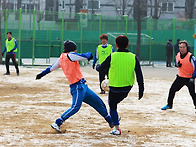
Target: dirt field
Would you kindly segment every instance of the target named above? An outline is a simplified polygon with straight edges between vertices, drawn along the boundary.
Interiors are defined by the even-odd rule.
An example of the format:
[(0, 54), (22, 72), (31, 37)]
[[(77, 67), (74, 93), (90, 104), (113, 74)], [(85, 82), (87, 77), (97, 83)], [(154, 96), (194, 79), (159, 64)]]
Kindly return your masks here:
[[(10, 67), (11, 71), (11, 76), (2, 76), (5, 71), (5, 66), (0, 65), (0, 133), (0, 146), (74, 146), (72, 147), (81, 146), (106, 147), (117, 146), (132, 146), (136, 147), (145, 146), (150, 146), (159, 147), (163, 146), (176, 147), (174, 146), (192, 147), (196, 146), (196, 116), (192, 100), (185, 86), (176, 95), (174, 102), (174, 106), (173, 110), (163, 111), (159, 109), (165, 105), (170, 86), (174, 79), (177, 72), (177, 68), (166, 68), (162, 66), (148, 67), (142, 67), (145, 80), (145, 93), (142, 99), (138, 102), (138, 89), (136, 83), (129, 95), (123, 102), (118, 105), (118, 110), (121, 117), (121, 122), (122, 136), (109, 135), (110, 129), (108, 125), (98, 113), (89, 106), (84, 103), (79, 112), (72, 117), (65, 121), (61, 128), (62, 134), (55, 132), (50, 126), (61, 114), (71, 106), (72, 99), (69, 90), (69, 85), (61, 70), (57, 70), (49, 74), (40, 80), (35, 80), (36, 74), (42, 71), (46, 67), (20, 67), (20, 76), (16, 76), (15, 70), (13, 66)], [(98, 73), (88, 66), (81, 68), (90, 88), (97, 93), (99, 93)], [(108, 109), (107, 94), (99, 96), (103, 99)]]

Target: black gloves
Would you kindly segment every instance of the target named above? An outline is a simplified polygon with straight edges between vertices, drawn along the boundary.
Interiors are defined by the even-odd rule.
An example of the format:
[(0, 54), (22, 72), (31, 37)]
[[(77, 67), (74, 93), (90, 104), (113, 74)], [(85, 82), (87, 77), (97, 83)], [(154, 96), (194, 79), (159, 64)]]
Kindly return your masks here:
[(182, 65), (180, 62), (180, 60), (176, 65), (177, 67), (181, 67)]
[(92, 58), (93, 60), (93, 55), (91, 54), (90, 58), (88, 60), (89, 62)]
[(93, 64), (92, 66), (93, 70), (95, 68), (95, 64)]
[(138, 100), (139, 100), (143, 97), (144, 87), (145, 86), (139, 86), (139, 96)]
[(43, 76), (43, 74), (41, 73), (36, 76), (36, 80), (41, 79)]

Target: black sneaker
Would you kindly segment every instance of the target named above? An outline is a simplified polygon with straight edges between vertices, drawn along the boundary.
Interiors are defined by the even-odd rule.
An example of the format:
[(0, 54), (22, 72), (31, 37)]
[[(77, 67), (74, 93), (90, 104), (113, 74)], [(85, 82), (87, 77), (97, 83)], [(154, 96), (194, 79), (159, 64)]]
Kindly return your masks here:
[(19, 76), (19, 73), (17, 73), (17, 76)]
[(101, 91), (100, 94), (105, 94), (105, 91)]
[(10, 75), (10, 73), (4, 73), (6, 74), (2, 74), (5, 75)]

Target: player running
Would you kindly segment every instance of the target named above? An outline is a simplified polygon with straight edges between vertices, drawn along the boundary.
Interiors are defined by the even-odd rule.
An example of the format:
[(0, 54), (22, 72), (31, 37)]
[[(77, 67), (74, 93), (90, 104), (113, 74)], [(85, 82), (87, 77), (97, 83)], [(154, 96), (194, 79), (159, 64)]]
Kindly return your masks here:
[(195, 86), (196, 68), (196, 62), (195, 58), (190, 52), (189, 46), (187, 42), (188, 41), (181, 41), (179, 44), (179, 48), (180, 52), (178, 53), (176, 57), (176, 61), (178, 69), (178, 73), (176, 78), (171, 87), (169, 91), (168, 99), (167, 101), (167, 105), (161, 108), (161, 110), (172, 109), (173, 105), (173, 100), (176, 92), (178, 91), (185, 85), (188, 87), (190, 95), (192, 97), (195, 108), (195, 114), (196, 112), (196, 103)]
[(109, 95), (108, 99), (109, 99), (110, 114), (112, 118), (115, 127), (114, 128), (110, 133), (114, 135), (121, 135), (121, 131), (119, 127), (120, 124), (117, 109), (117, 104), (121, 102), (124, 98), (126, 98), (129, 92), (132, 88), (135, 80), (135, 72), (136, 74), (137, 80), (139, 87), (139, 100), (143, 97), (144, 85), (143, 80), (143, 76), (138, 58), (132, 53), (127, 50), (127, 48), (129, 45), (129, 41), (127, 37), (123, 35), (121, 35), (116, 38), (116, 42), (117, 52), (112, 53), (111, 55), (107, 57), (105, 61), (100, 65), (97, 65), (96, 69), (99, 71), (106, 70), (104, 69), (109, 69)]
[(71, 108), (70, 108), (62, 114), (62, 116), (57, 119), (56, 119), (55, 123), (54, 123), (50, 126), (61, 134), (60, 126), (64, 123), (63, 122), (73, 115), (78, 112), (82, 104), (82, 102), (84, 102), (88, 104), (94, 108), (100, 115), (104, 117), (104, 119), (108, 122), (110, 127), (112, 128), (113, 127), (113, 123), (111, 118), (107, 111), (106, 107), (104, 103), (97, 94), (96, 94), (90, 89), (88, 87), (85, 83), (86, 83), (86, 80), (84, 79), (80, 69), (80, 66), (78, 61), (85, 60), (91, 60), (93, 57), (91, 53), (91, 52), (81, 54), (75, 53), (77, 52), (77, 48), (76, 44), (72, 41), (68, 40), (64, 42), (64, 51), (56, 62), (56, 63), (46, 69), (36, 76), (36, 79), (40, 79), (47, 74), (61, 67), (64, 73), (70, 84), (71, 93), (72, 97), (72, 104)]

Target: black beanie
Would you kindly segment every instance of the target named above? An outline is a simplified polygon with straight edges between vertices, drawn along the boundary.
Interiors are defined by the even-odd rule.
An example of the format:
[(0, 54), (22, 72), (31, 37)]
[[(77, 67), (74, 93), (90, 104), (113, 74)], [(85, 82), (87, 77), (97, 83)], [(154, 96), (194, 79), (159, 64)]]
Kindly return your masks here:
[(76, 45), (73, 41), (67, 40), (64, 42), (64, 51), (63, 52), (65, 53), (77, 50), (77, 46)]

